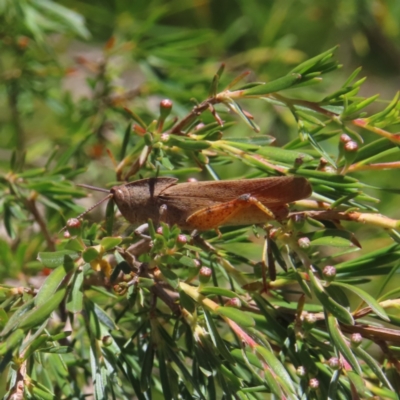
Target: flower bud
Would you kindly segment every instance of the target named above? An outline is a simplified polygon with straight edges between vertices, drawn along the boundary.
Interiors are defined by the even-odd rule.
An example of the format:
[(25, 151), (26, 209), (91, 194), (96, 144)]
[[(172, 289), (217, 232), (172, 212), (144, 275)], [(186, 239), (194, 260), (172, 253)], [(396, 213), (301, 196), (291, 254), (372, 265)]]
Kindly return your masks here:
[(225, 306), (237, 308), (240, 308), (241, 306), (241, 300), (239, 298), (235, 297), (234, 298), (230, 298), (225, 304)]
[(160, 109), (160, 115), (157, 122), (157, 132), (161, 132), (163, 128), (164, 123), (166, 119), (169, 115), (171, 111), (173, 105), (172, 101), (168, 99), (165, 99), (160, 102), (160, 106), (159, 111)]
[(296, 370), (296, 375), (300, 377), (301, 378), (306, 376), (306, 370), (304, 366), (299, 366)]
[(317, 320), (314, 313), (305, 313), (303, 317), (303, 328), (306, 330), (310, 330), (314, 327)]
[(212, 275), (212, 269), (204, 266), (200, 268), (199, 275), (199, 279), (201, 284), (203, 284), (208, 283)]
[(170, 139), (170, 135), (166, 133), (162, 133), (164, 134), (161, 134), (160, 139), (162, 142), (166, 142)]
[(331, 369), (335, 370), (339, 370), (342, 366), (339, 358), (337, 357), (332, 357), (328, 360), (328, 364)]
[(324, 279), (328, 282), (330, 282), (334, 280), (336, 276), (337, 271), (335, 267), (333, 266), (325, 266), (322, 271)]
[(183, 245), (187, 243), (187, 239), (186, 235), (182, 234), (179, 234), (177, 238), (177, 243)]
[(303, 237), (298, 239), (298, 244), (302, 249), (306, 249), (310, 247), (310, 239), (307, 237)]
[(310, 379), (309, 383), (309, 387), (311, 390), (315, 390), (318, 389), (319, 385), (319, 380), (315, 378), (311, 378), (313, 379)]
[(105, 347), (106, 347), (110, 346), (113, 342), (113, 340), (111, 336), (107, 335), (102, 337), (102, 342)]
[(353, 333), (351, 336), (351, 346), (354, 347), (358, 347), (362, 342), (363, 337), (362, 336), (360, 333)]
[(66, 226), (67, 231), (66, 232), (64, 235), (65, 238), (68, 238), (68, 235), (65, 234), (68, 232), (70, 236), (69, 237), (72, 235), (77, 235), (80, 231), (81, 226), (81, 222), (79, 219), (75, 218), (72, 218), (67, 221)]
[(81, 221), (79, 219), (75, 218), (72, 218), (68, 220), (66, 225), (68, 229), (69, 228), (79, 228), (81, 225)]
[(345, 151), (351, 153), (351, 152), (355, 152), (357, 151), (359, 146), (358, 145), (355, 141), (350, 141), (346, 143), (345, 142), (344, 149)]
[(344, 144), (346, 144), (346, 143), (351, 141), (352, 140), (350, 136), (346, 134), (342, 134), (340, 137), (340, 142)]
[(193, 259), (193, 261), (198, 269), (199, 268), (201, 267), (201, 262), (197, 259)]

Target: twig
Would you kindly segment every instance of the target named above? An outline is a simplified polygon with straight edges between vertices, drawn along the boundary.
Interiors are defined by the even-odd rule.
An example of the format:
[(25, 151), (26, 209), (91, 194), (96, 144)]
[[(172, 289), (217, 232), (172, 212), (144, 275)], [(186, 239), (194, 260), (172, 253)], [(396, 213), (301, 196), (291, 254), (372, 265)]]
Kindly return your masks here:
[(167, 133), (170, 133), (180, 135), (185, 135), (182, 130), (195, 120), (199, 115), (205, 111), (210, 109), (210, 106), (217, 103), (222, 102), (222, 100), (218, 100), (217, 96), (212, 98), (207, 99), (198, 105), (195, 106), (188, 115), (175, 124)]
[(378, 213), (364, 213), (356, 211), (347, 211), (344, 209), (330, 209), (330, 205), (329, 203), (312, 200), (301, 200), (294, 202), (297, 206), (309, 208), (320, 209), (320, 210), (293, 212), (289, 214), (289, 218), (296, 215), (308, 216), (320, 220), (344, 220), (377, 226), (388, 229), (400, 230), (400, 220), (393, 219)]
[(46, 224), (37, 208), (35, 200), (35, 198), (31, 196), (30, 198), (26, 199), (26, 206), (33, 216), (35, 220), (38, 224), (43, 235), (47, 243), (48, 248), (52, 251), (55, 251), (56, 249), (54, 241), (49, 232)]

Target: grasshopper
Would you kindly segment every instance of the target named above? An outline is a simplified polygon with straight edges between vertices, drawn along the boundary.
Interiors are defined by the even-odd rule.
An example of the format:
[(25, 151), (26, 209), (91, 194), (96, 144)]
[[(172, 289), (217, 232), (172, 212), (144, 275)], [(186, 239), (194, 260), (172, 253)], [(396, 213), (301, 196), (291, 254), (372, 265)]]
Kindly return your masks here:
[[(284, 219), (288, 214), (288, 208), (287, 204), (310, 196), (312, 192), (311, 185), (304, 177), (280, 176), (265, 178), (177, 183), (179, 179), (168, 177), (162, 177), (142, 179), (118, 186), (112, 187), (110, 191), (85, 185), (79, 185), (87, 188), (102, 191), (107, 191), (109, 195), (93, 207), (89, 211), (105, 200), (112, 198), (125, 219), (135, 225), (145, 224), (150, 218), (155, 224), (164, 222), (170, 225), (176, 225), (183, 230), (191, 231), (195, 230), (202, 231), (212, 229), (217, 229), (221, 226), (259, 224), (275, 219)], [(82, 217), (86, 212), (77, 217)]]

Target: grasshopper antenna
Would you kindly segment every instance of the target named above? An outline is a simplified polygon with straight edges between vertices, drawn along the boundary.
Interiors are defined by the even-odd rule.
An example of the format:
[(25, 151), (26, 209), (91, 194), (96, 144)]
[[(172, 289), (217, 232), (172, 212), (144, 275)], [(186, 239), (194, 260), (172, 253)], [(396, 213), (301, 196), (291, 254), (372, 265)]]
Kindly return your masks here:
[(86, 210), (82, 213), (76, 217), (76, 219), (80, 219), (81, 218), (85, 215), (90, 212), (104, 202), (109, 199), (113, 197), (113, 195), (114, 194), (110, 193), (108, 195), (96, 203), (88, 209)]
[[(109, 193), (107, 196), (102, 199), (85, 211), (73, 219), (77, 220), (80, 219), (88, 213), (90, 212), (101, 204), (107, 200), (112, 198), (113, 194), (108, 191), (109, 190), (94, 187), (87, 185), (80, 184), (77, 186), (85, 187), (89, 189), (91, 189)], [(59, 232), (60, 233), (67, 229), (68, 227), (68, 223), (67, 221), (67, 225), (62, 228)]]
[[(90, 185), (82, 184), (76, 184), (76, 186), (82, 187), (87, 189), (96, 191), (109, 193), (110, 191), (106, 189), (102, 188), (95, 187)], [(96, 205), (92, 207), (95, 208), (93, 207), (98, 206)], [(99, 204), (102, 202), (98, 203)]]

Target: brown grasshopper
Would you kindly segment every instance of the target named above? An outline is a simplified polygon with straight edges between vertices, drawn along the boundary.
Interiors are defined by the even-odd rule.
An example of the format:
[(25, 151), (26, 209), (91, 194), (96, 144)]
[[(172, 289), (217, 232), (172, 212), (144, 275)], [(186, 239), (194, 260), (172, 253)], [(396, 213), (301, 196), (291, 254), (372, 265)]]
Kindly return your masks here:
[(232, 225), (246, 225), (264, 223), (270, 220), (285, 218), (288, 214), (288, 208), (287, 204), (310, 196), (312, 192), (311, 185), (305, 178), (289, 176), (265, 178), (177, 183), (178, 179), (169, 177), (147, 178), (114, 187), (109, 191), (85, 185), (79, 185), (87, 188), (102, 191), (107, 191), (109, 195), (89, 210), (111, 197), (123, 216), (131, 223), (137, 225), (144, 224), (150, 219), (156, 224), (163, 221), (171, 226), (176, 225), (183, 230), (200, 230), (217, 229), (221, 226)]

